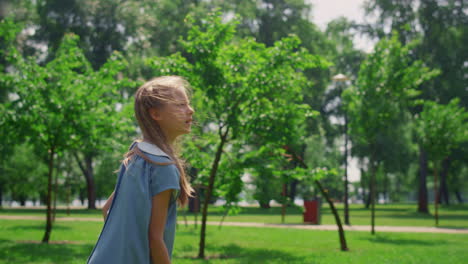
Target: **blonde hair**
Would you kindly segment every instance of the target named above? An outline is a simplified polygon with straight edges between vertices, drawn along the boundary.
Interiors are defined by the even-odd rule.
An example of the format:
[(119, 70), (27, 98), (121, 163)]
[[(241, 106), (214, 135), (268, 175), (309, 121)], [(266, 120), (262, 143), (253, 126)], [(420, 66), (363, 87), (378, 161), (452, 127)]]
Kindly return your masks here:
[[(135, 153), (147, 161), (159, 165), (164, 165), (175, 164), (180, 173), (180, 194), (178, 198), (179, 205), (183, 207), (187, 205), (188, 201), (188, 197), (194, 197), (193, 193), (194, 189), (192, 188), (185, 172), (186, 162), (179, 156), (180, 150), (180, 145), (177, 140), (172, 147), (167, 142), (167, 140), (159, 124), (150, 116), (149, 109), (153, 108), (160, 109), (169, 102), (175, 102), (173, 94), (176, 89), (181, 89), (189, 96), (191, 96), (191, 87), (187, 80), (180, 76), (170, 75), (172, 76), (162, 76), (151, 79), (138, 88), (134, 96), (135, 103), (134, 107), (135, 115), (142, 133), (144, 141), (154, 144), (170, 156), (172, 162), (164, 163), (155, 162), (151, 160), (140, 150), (136, 146), (124, 154), (123, 164), (127, 166), (128, 162)], [(138, 142), (143, 140), (136, 140)]]

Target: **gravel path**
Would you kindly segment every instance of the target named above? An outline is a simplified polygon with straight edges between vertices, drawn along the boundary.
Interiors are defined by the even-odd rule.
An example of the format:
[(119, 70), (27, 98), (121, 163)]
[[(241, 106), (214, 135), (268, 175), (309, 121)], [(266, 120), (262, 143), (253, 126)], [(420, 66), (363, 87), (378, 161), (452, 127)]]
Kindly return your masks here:
[[(413, 226), (376, 226), (375, 228), (376, 232), (394, 232), (417, 233), (445, 233), (468, 234), (468, 228), (427, 227)], [(257, 227), (282, 228), (306, 229), (311, 230), (337, 230), (336, 225), (320, 225), (298, 224), (272, 224), (266, 223), (244, 222), (223, 222), (222, 225), (225, 226)], [(41, 216), (29, 216), (7, 215), (0, 215), (0, 219), (13, 220), (45, 220), (45, 217)], [(102, 222), (103, 218), (87, 217), (57, 217), (56, 221), (83, 221)], [(363, 231), (370, 232), (371, 227), (362, 225), (348, 226), (344, 225), (344, 229), (347, 231)], [(189, 221), (179, 220), (178, 224), (182, 225), (186, 224), (194, 224), (194, 221)], [(207, 221), (207, 225), (219, 225), (219, 222)], [(201, 225), (201, 221), (198, 221), (198, 225)]]

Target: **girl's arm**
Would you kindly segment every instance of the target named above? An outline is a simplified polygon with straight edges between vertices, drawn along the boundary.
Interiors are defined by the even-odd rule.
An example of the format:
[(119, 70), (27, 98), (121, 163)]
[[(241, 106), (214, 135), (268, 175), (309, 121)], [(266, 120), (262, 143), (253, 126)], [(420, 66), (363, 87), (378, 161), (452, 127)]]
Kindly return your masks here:
[(114, 196), (114, 192), (115, 192), (114, 190), (104, 205), (102, 209), (102, 211), (104, 219), (105, 220), (107, 216), (108, 211), (112, 203)]
[(173, 190), (171, 189), (167, 189), (153, 196), (152, 201), (151, 217), (149, 231), (149, 238), (150, 250), (151, 258), (153, 263), (164, 264), (169, 264), (171, 263), (167, 249), (163, 239), (164, 230), (166, 222), (167, 216), (167, 212), (171, 195)]

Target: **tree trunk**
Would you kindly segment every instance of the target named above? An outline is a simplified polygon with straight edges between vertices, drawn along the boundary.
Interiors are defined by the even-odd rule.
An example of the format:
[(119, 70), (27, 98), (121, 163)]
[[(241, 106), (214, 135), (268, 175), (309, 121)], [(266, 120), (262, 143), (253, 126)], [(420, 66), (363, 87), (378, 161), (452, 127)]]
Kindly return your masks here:
[(395, 185), (395, 195), (393, 196), (395, 200), (392, 200), (392, 202), (400, 202), (401, 186), (401, 178), (397, 174)]
[(205, 247), (205, 239), (206, 229), (207, 213), (208, 207), (215, 181), (216, 174), (222, 153), (224, 144), (226, 143), (229, 130), (229, 126), (223, 135), (220, 127), (220, 138), (221, 140), (218, 146), (216, 154), (212, 166), (210, 173), (209, 181), (209, 185), (206, 192), (206, 196), (204, 198), (204, 203), (202, 211), (202, 225), (200, 235), (199, 249), (198, 258), (205, 259), (205, 252), (204, 254)]
[[(288, 206), (292, 206), (294, 204), (296, 195), (297, 193), (297, 186), (300, 182), (300, 181), (296, 179), (292, 179), (289, 186), (289, 196), (291, 203), (288, 204)], [(301, 147), (301, 156), (304, 156), (305, 151), (307, 146), (306, 144), (302, 144)], [(295, 160), (294, 162), (294, 166), (298, 166), (297, 162)]]
[(383, 192), (384, 204), (388, 204), (387, 203), (389, 199), (389, 193), (388, 189), (389, 183), (388, 175), (384, 170), (383, 179)]
[(3, 184), (0, 183), (0, 208), (4, 207), (3, 206)]
[(375, 181), (377, 165), (375, 165), (373, 164), (373, 160), (372, 157), (370, 162), (371, 170), (371, 188), (370, 193), (371, 193), (370, 197), (371, 203), (371, 234), (375, 235), (375, 202), (376, 198)]
[(85, 155), (86, 169), (87, 173), (86, 174), (87, 187), (88, 205), (88, 209), (96, 209), (95, 203), (96, 199), (95, 186), (94, 179), (94, 175), (92, 163), (92, 159), (93, 159), (92, 155), (88, 154)]
[(347, 116), (346, 111), (344, 116), (345, 118), (345, 152), (344, 159), (345, 169), (344, 190), (344, 221), (346, 225), (350, 225), (349, 216), (348, 192), (348, 184), (349, 186), (348, 179), (348, 169), (347, 171), (348, 164), (347, 159), (348, 161), (348, 135), (347, 137), (348, 131), (348, 123)]
[(366, 209), (370, 208), (369, 207), (369, 201), (370, 203), (369, 197), (366, 191), (366, 189), (367, 189), (365, 185), (366, 185), (364, 178), (365, 172), (364, 174), (364, 169), (360, 168), (360, 183), (362, 191), (362, 198), (363, 204), (364, 204)]
[[(194, 197), (188, 197), (188, 211), (192, 213), (199, 213), (200, 211), (200, 192), (199, 187), (200, 186), (196, 185), (192, 187), (194, 187), (195, 194), (194, 192)], [(190, 174), (192, 178), (197, 178), (198, 173), (198, 169), (192, 166), (191, 168), (190, 166)]]
[(2, 179), (4, 175), (4, 168), (2, 167), (2, 163), (0, 163), (0, 210), (3, 206), (3, 193), (4, 187), (5, 182), (2, 181)]
[(460, 190), (458, 188), (454, 190), (455, 194), (455, 195), (459, 203), (462, 204), (464, 203), (463, 198), (462, 198)]
[(48, 188), (46, 201), (47, 205), (46, 216), (46, 227), (44, 236), (42, 240), (42, 243), (48, 243), (49, 241), (52, 228), (52, 223), (51, 206), (52, 184), (52, 174), (54, 166), (54, 162), (55, 146), (54, 147), (53, 145), (49, 151), (49, 159), (48, 184)]
[(67, 210), (67, 214), (69, 217), (70, 213), (70, 204), (71, 188), (69, 184), (68, 185), (66, 188), (67, 188), (66, 196)]
[(428, 204), (427, 181), (428, 164), (427, 157), (427, 153), (420, 144), (419, 151), (419, 173), (418, 177), (419, 181), (418, 196), (418, 212), (423, 213), (429, 214)]
[[(270, 13), (274, 11), (272, 10), (268, 10), (270, 11), (266, 13), (260, 17), (261, 24), (260, 26), (261, 30), (259, 30), (260, 41), (264, 43), (267, 47), (272, 46), (274, 41), (272, 31), (272, 25), (270, 17)], [(266, 8), (270, 9), (269, 7)]]
[(46, 205), (47, 203), (47, 191), (43, 192), (40, 192), (39, 197), (39, 205), (44, 204)]
[(286, 200), (287, 194), (287, 185), (288, 184), (284, 183), (282, 185), (282, 196), (283, 200), (281, 214), (282, 223), (284, 224), (285, 220), (286, 209), (287, 199)]
[(79, 191), (79, 199), (82, 206), (84, 205), (85, 201), (85, 190), (84, 188), (80, 188)]
[(315, 182), (324, 197), (327, 201), (330, 207), (335, 219), (335, 221), (338, 227), (339, 236), (341, 249), (343, 251), (347, 251), (350, 249), (348, 249), (346, 241), (343, 227), (338, 213), (335, 207), (334, 206), (333, 202), (328, 195), (328, 191), (324, 190), (320, 182), (316, 180)]
[(199, 193), (198, 188), (195, 188), (195, 192), (194, 197), (189, 197), (189, 202), (188, 206), (189, 212), (194, 213), (199, 213), (200, 201)]
[(438, 162), (434, 161), (434, 166), (433, 170), (434, 176), (434, 201), (435, 215), (434, 213), (435, 221), (435, 225), (438, 226), (438, 205), (439, 199), (437, 189), (438, 191), (438, 180), (437, 167), (437, 163)]
[(366, 209), (370, 209), (371, 201), (372, 197), (371, 194), (372, 196), (371, 192), (372, 188), (371, 184), (371, 180), (369, 180), (369, 184), (368, 189), (367, 197), (366, 201), (365, 206)]
[(291, 202), (288, 206), (292, 206), (292, 204), (294, 204), (296, 193), (296, 188), (299, 181), (296, 179), (292, 179), (290, 184), (289, 185), (289, 191), (288, 196)]
[(54, 193), (53, 204), (52, 217), (52, 221), (55, 222), (56, 214), (57, 201), (58, 187), (58, 167), (55, 172), (54, 185)]
[(440, 202), (445, 204), (448, 205), (450, 204), (449, 191), (448, 193), (447, 179), (448, 173), (450, 166), (451, 161), (449, 156), (448, 156), (446, 157), (445, 157), (442, 163), (442, 168), (440, 174), (440, 180), (439, 197), (441, 198)]
[(260, 207), (264, 209), (268, 209), (271, 208), (270, 203), (270, 201), (267, 202), (259, 201)]
[(89, 209), (96, 209), (95, 203), (96, 199), (95, 189), (94, 176), (92, 161), (93, 159), (93, 155), (89, 153), (85, 153), (84, 156), (84, 165), (79, 158), (77, 152), (73, 153), (76, 160), (81, 170), (85, 177), (87, 185), (88, 210)]
[(26, 203), (26, 199), (27, 199), (24, 195), (20, 195), (19, 200), (20, 202), (20, 206), (24, 207)]
[[(321, 181), (315, 180), (315, 183), (318, 187), (323, 196), (327, 201), (330, 207), (335, 219), (338, 228), (340, 243), (341, 249), (342, 251), (346, 251), (350, 250), (348, 249), (345, 237), (344, 229), (343, 229), (339, 215), (335, 207), (334, 206), (333, 202), (330, 198), (327, 191), (323, 188), (320, 182)], [(300, 165), (304, 168), (308, 168), (308, 167), (305, 163), (301, 157), (297, 156), (297, 154), (292, 151), (288, 148), (287, 148), (291, 153), (296, 161), (298, 161)]]

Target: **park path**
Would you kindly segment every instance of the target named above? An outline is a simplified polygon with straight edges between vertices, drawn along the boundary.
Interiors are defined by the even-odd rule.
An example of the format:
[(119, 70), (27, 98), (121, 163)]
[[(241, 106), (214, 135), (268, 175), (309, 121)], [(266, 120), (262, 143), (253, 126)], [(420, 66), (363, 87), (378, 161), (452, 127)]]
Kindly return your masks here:
[[(394, 232), (417, 233), (439, 233), (468, 234), (468, 228), (425, 227), (417, 226), (376, 226), (375, 228), (376, 232)], [(305, 229), (310, 230), (337, 230), (337, 225), (320, 225), (298, 224), (279, 224), (267, 223), (245, 222), (223, 222), (222, 225), (227, 226), (254, 227), (283, 228)], [(86, 217), (57, 217), (55, 221), (79, 221), (98, 222), (102, 222), (104, 218)], [(0, 215), (0, 219), (11, 220), (45, 220), (45, 217), (41, 216), (30, 216), (8, 215)], [(371, 227), (363, 225), (348, 226), (344, 225), (343, 228), (347, 231), (365, 231), (370, 232)], [(188, 221), (180, 220), (177, 223), (181, 225), (188, 224), (194, 224), (196, 221), (186, 220)], [(219, 222), (211, 221), (207, 221), (207, 225), (219, 225)], [(198, 225), (200, 225), (202, 221), (198, 221)]]

